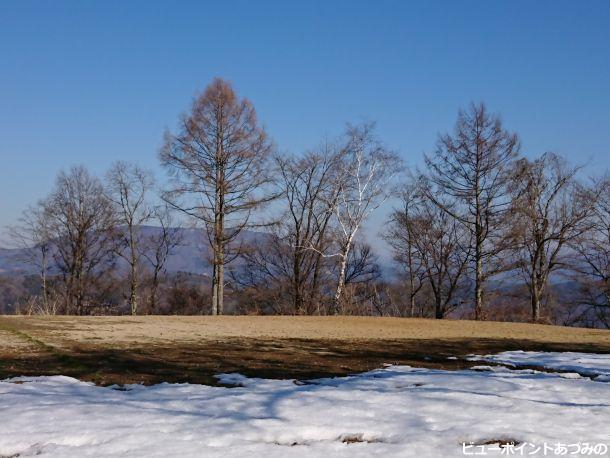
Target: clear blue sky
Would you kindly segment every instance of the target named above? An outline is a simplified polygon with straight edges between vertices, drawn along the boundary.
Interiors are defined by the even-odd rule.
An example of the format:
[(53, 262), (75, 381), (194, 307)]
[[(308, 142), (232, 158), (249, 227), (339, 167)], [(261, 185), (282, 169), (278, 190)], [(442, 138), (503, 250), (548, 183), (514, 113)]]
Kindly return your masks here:
[(437, 133), (452, 128), (458, 108), (472, 101), (485, 101), (493, 111), (501, 112), (506, 125), (520, 134), (528, 156), (552, 149), (577, 162), (590, 161), (589, 171), (602, 171), (610, 166), (610, 1), (359, 1), (216, 1), (212, 2), (146, 1), (4, 1), (0, 3), (0, 227), (14, 222), (22, 208), (47, 194), (59, 169), (81, 162), (100, 174), (116, 159), (135, 161), (158, 170), (156, 153), (165, 127), (174, 127), (179, 113), (188, 107), (191, 97), (216, 75), (232, 80), (240, 94), (250, 98), (280, 149), (297, 152), (314, 145), (325, 135), (338, 135), (346, 121), (364, 118), (377, 121), (380, 135), (412, 165), (420, 164), (422, 153), (433, 148)]

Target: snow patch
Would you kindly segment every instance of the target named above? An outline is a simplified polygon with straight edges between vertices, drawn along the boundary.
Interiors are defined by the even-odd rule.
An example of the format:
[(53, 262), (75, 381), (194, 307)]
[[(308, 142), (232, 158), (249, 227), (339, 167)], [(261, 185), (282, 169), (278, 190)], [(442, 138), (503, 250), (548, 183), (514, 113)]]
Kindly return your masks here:
[(600, 354), (569, 352), (545, 352), (523, 351), (508, 351), (503, 353), (484, 355), (469, 355), (466, 359), (470, 361), (482, 361), (491, 362), (514, 367), (520, 367), (527, 366), (544, 368), (557, 371), (572, 372), (571, 375), (563, 374), (564, 377), (574, 377), (582, 375), (594, 377), (598, 381), (606, 381), (610, 374), (610, 354)]
[(218, 380), (232, 387), (166, 383), (153, 386), (100, 387), (67, 377), (21, 377), (0, 382), (0, 409), (4, 418), (0, 440), (0, 456), (85, 457), (201, 457), (328, 457), (378, 456), (391, 457), (463, 456), (462, 443), (484, 444), (490, 441), (538, 444), (564, 442), (608, 443), (610, 436), (610, 385), (571, 375), (509, 369), (495, 366), (471, 370), (450, 371), (393, 366), (358, 375), (309, 381), (255, 379), (236, 374), (220, 374)]

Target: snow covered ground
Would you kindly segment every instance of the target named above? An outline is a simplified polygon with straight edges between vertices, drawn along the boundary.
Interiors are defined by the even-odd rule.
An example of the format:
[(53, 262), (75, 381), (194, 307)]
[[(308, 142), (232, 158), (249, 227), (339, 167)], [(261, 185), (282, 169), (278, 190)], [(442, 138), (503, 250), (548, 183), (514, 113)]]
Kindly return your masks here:
[[(242, 386), (231, 388), (184, 384), (163, 384), (147, 387), (132, 384), (122, 390), (98, 386), (62, 376), (11, 379), (0, 382), (0, 411), (2, 415), (0, 434), (0, 456), (120, 457), (293, 457), (414, 456), (419, 457), (487, 455), (501, 456), (502, 452), (496, 445), (475, 445), (500, 440), (515, 440), (522, 448), (512, 456), (551, 456), (558, 445), (569, 446), (569, 456), (600, 456), (610, 444), (610, 384), (576, 376), (482, 366), (475, 370), (449, 371), (393, 366), (355, 376), (309, 381), (250, 379), (237, 374), (219, 376), (226, 383)], [(610, 363), (606, 354), (597, 361), (598, 367)], [(599, 448), (582, 448), (586, 442)]]
[(472, 361), (487, 361), (506, 365), (514, 367), (535, 366), (547, 368), (552, 370), (572, 372), (593, 377), (598, 381), (610, 381), (610, 354), (597, 354), (570, 352), (543, 352), (521, 351), (508, 351), (501, 353), (483, 356), (475, 355), (470, 356), (468, 359)]

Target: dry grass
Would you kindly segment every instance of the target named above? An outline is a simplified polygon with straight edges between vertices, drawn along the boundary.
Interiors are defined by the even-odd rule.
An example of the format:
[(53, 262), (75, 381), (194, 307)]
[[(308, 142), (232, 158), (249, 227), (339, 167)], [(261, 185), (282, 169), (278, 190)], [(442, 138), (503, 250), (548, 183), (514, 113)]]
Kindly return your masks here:
[(473, 352), (492, 352), (518, 349), (572, 351), (610, 352), (610, 331), (510, 323), (360, 317), (261, 317), (239, 316), (208, 317), (164, 316), (129, 317), (61, 317), (20, 316), (16, 317), (0, 317), (0, 378), (18, 375), (63, 374), (103, 383), (182, 381), (214, 383), (213, 374), (234, 371), (257, 376), (302, 378), (339, 375), (371, 369), (386, 363), (396, 363), (452, 369), (469, 365), (464, 359), (447, 360), (448, 355), (460, 357)]
[(0, 317), (0, 325), (4, 323), (16, 328), (26, 330), (32, 336), (54, 341), (79, 344), (94, 340), (101, 344), (135, 344), (155, 342), (188, 342), (229, 338), (343, 340), (450, 339), (524, 339), (536, 342), (553, 343), (610, 345), (610, 331), (517, 323), (370, 317), (304, 317), (282, 316), (148, 316), (132, 317), (14, 316)]

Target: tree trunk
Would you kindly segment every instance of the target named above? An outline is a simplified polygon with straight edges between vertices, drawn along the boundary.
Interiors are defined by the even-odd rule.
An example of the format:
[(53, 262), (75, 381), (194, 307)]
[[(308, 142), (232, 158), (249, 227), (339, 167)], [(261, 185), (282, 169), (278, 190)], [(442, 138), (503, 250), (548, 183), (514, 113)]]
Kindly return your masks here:
[(213, 265), (212, 291), (212, 315), (219, 315), (218, 302), (218, 292), (219, 294), (218, 286), (218, 260), (216, 252), (216, 248), (214, 248), (215, 251)]
[(219, 315), (223, 314), (224, 284), (224, 249), (221, 244), (216, 244), (214, 248), (215, 253), (214, 256), (214, 266), (212, 292), (212, 315)]
[(532, 322), (538, 322), (540, 319), (540, 308), (541, 304), (540, 297), (540, 293), (537, 287), (534, 286), (532, 289), (531, 301), (532, 309)]
[(483, 307), (482, 303), (483, 297), (483, 277), (482, 254), (482, 244), (480, 240), (480, 232), (481, 230), (477, 224), (477, 235), (476, 233), (477, 240), (475, 250), (475, 261), (476, 265), (475, 270), (475, 320), (483, 320)]
[(135, 265), (132, 266), (130, 289), (130, 306), (132, 315), (137, 315), (137, 309), (138, 305), (137, 300), (138, 280), (137, 275), (137, 270)]
[(429, 268), (427, 271), (430, 286), (434, 296), (435, 310), (435, 319), (443, 319), (442, 304), (442, 283), (443, 279), (439, 278), (437, 283), (433, 280), (434, 276)]
[(137, 291), (138, 285), (136, 276), (135, 271), (133, 274), (132, 272), (132, 277), (130, 291), (130, 298), (131, 314), (136, 316), (137, 312)]
[(482, 264), (484, 235), (483, 233), (482, 212), (480, 197), (480, 171), (481, 145), (477, 141), (476, 162), (476, 179), (474, 191), (475, 191), (475, 279), (475, 320), (483, 320), (482, 312), (483, 304), (482, 305), (483, 295), (483, 268)]
[(223, 238), (224, 234), (224, 193), (223, 189), (224, 183), (224, 172), (221, 165), (222, 151), (222, 136), (219, 131), (217, 138), (216, 171), (215, 200), (214, 209), (214, 241), (213, 245), (214, 259), (212, 310), (213, 316), (222, 314), (223, 305), (224, 259), (224, 242)]
[(83, 315), (83, 291), (81, 274), (80, 267), (78, 271), (77, 270), (76, 283), (75, 299), (76, 313), (78, 315)]
[(347, 253), (343, 253), (341, 260), (339, 276), (336, 291), (334, 296), (332, 313), (336, 315), (339, 314), (340, 308), (340, 301), (343, 290), (344, 289), (346, 273), (347, 261)]
[(218, 274), (217, 287), (218, 292), (217, 295), (217, 314), (221, 316), (224, 312), (223, 307), (224, 309), (224, 254), (221, 247), (219, 255), (219, 263), (217, 273)]
[(531, 297), (532, 317), (532, 322), (537, 322), (540, 320), (541, 312), (541, 300), (544, 289), (544, 285), (545, 279), (541, 275), (541, 274), (534, 269), (531, 276), (530, 283), (531, 281), (530, 293)]
[(345, 284), (346, 273), (348, 258), (351, 247), (355, 234), (355, 232), (352, 232), (347, 239), (342, 251), (341, 256), (341, 261), (339, 277), (333, 303), (333, 314), (339, 314), (340, 302), (341, 297)]
[(410, 317), (413, 318), (415, 313), (415, 293), (414, 295), (412, 290), (411, 289), (410, 296)]
[(476, 261), (475, 296), (475, 320), (483, 320), (482, 311), (483, 282), (482, 277), (482, 261), (479, 256)]
[(137, 250), (136, 243), (134, 237), (134, 229), (132, 224), (130, 223), (129, 227), (130, 245), (130, 265), (131, 269), (130, 290), (130, 302), (131, 314), (136, 316), (137, 312), (137, 291), (138, 287), (137, 256)]
[(158, 274), (156, 270), (156, 268), (153, 276), (149, 301), (149, 313), (155, 313), (156, 309), (156, 300), (159, 280), (158, 279)]
[(437, 301), (435, 305), (435, 318), (438, 319), (443, 319), (444, 317), (444, 316), (441, 303), (440, 301)]

